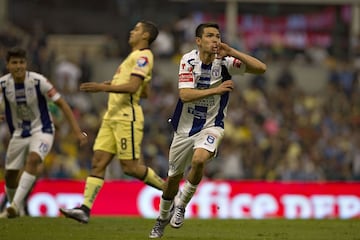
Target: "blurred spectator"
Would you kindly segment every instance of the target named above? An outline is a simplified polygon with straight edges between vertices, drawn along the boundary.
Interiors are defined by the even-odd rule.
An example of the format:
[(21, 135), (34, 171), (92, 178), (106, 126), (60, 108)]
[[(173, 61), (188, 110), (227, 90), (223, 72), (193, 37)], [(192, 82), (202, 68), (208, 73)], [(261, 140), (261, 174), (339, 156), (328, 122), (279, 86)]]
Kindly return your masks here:
[(160, 57), (164, 58), (168, 58), (172, 57), (175, 52), (175, 46), (174, 37), (171, 31), (171, 29), (170, 25), (165, 24), (162, 28), (159, 29), (159, 33), (157, 38), (153, 44), (152, 48), (154, 52), (154, 54)]
[(1, 76), (5, 74), (7, 72), (6, 67), (6, 63), (5, 59), (6, 51), (5, 47), (0, 43), (0, 74)]
[(58, 89), (64, 94), (70, 94), (76, 92), (78, 89), (79, 84), (79, 80), (81, 76), (81, 71), (78, 65), (71, 61), (65, 56), (63, 55), (64, 56), (59, 56), (57, 65), (55, 67), (55, 78), (57, 89)]
[(312, 44), (312, 45), (306, 48), (305, 49), (305, 53), (310, 62), (310, 64), (312, 64), (320, 66), (324, 64), (329, 55), (326, 49), (323, 47), (317, 44)]
[(86, 82), (88, 82), (92, 80), (93, 72), (92, 64), (91, 63), (87, 53), (86, 49), (83, 49), (81, 52), (80, 57), (79, 64), (81, 75), (79, 80), (79, 84)]
[(74, 94), (78, 92), (79, 82), (81, 75), (81, 70), (78, 65), (71, 61), (66, 57), (66, 56), (62, 55), (58, 57), (57, 62), (55, 66), (54, 73), (55, 71), (55, 85), (60, 92), (61, 92), (64, 97), (69, 103), (72, 106), (74, 106), (74, 99), (73, 101)]

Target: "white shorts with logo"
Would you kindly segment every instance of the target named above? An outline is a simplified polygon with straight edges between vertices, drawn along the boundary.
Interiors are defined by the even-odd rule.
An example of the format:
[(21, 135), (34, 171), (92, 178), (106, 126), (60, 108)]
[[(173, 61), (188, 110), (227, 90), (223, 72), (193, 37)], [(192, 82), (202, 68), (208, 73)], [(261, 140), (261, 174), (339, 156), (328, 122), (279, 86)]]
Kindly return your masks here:
[(186, 168), (191, 162), (193, 155), (195, 149), (200, 148), (208, 150), (210, 152), (216, 153), (218, 147), (223, 137), (224, 133), (224, 129), (219, 127), (213, 127), (211, 128), (204, 129), (198, 133), (192, 136), (182, 135), (174, 133), (174, 137), (169, 151), (169, 165), (168, 176), (175, 176), (184, 173)]
[(53, 144), (54, 139), (54, 135), (49, 133), (37, 132), (32, 135), (32, 136), (24, 138), (20, 137), (12, 137), (9, 144), (6, 155), (5, 169), (10, 170), (18, 170), (23, 168), (27, 157), (30, 152), (34, 152), (38, 154), (43, 161), (45, 156), (49, 153)]

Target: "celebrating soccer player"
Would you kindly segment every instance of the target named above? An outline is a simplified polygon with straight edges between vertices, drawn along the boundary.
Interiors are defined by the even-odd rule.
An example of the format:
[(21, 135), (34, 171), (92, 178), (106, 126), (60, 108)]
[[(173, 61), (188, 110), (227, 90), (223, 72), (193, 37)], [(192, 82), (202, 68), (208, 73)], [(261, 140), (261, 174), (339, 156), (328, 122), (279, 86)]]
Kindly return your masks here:
[[(222, 42), (220, 36), (219, 26), (214, 23), (202, 23), (196, 29), (195, 38), (198, 49), (192, 51), (183, 55), (180, 65), (178, 84), (180, 98), (174, 112), (171, 122), (175, 131), (169, 154), (169, 166), (167, 183), (160, 201), (160, 215), (150, 233), (149, 238), (161, 238), (165, 228), (168, 224), (175, 228), (179, 228), (183, 225), (186, 206), (194, 194), (202, 178), (205, 164), (213, 157), (224, 134), (224, 119), (226, 115), (229, 97), (229, 93), (233, 90), (234, 86), (231, 75), (247, 73), (260, 74), (266, 72), (266, 65), (257, 59), (244, 53), (238, 51)], [(179, 198), (174, 205), (174, 198), (178, 192), (179, 184), (189, 163), (191, 167), (186, 177), (185, 183)]]

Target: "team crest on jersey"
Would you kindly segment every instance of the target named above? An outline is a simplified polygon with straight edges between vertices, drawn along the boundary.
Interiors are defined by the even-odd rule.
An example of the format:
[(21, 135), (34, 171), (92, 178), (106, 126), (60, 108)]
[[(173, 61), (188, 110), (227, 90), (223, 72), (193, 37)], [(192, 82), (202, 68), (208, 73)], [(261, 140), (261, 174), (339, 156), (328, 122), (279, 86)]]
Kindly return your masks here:
[(34, 94), (34, 89), (31, 87), (26, 90), (26, 95), (30, 97), (32, 97)]
[(137, 65), (140, 67), (145, 67), (149, 62), (148, 58), (145, 56), (140, 57), (137, 61)]
[(221, 68), (217, 66), (212, 69), (212, 73), (211, 73), (213, 77), (219, 77), (221, 73)]

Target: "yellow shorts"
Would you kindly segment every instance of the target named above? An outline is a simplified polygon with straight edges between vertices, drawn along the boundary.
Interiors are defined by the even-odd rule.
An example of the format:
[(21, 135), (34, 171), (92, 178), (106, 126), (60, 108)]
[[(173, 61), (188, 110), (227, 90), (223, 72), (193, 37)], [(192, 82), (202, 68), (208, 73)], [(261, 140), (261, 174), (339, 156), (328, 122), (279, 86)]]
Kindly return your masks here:
[(141, 144), (143, 136), (143, 132), (144, 122), (138, 122), (103, 120), (103, 121), (94, 144), (93, 150), (100, 150), (115, 154), (120, 160), (128, 160), (139, 159), (141, 150)]

